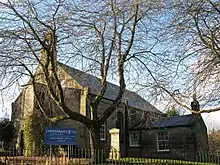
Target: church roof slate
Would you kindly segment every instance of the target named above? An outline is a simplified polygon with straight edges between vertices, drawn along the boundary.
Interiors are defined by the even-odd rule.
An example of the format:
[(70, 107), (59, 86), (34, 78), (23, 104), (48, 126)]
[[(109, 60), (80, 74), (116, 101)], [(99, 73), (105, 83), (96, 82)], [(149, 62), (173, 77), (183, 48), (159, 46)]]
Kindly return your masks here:
[[(82, 86), (84, 87), (88, 87), (89, 89), (89, 93), (92, 94), (97, 95), (101, 87), (100, 83), (100, 79), (92, 75), (74, 68), (69, 66), (62, 63), (57, 63), (62, 67), (63, 67), (68, 74)], [(125, 90), (122, 100), (123, 103), (126, 103), (131, 107), (142, 110), (155, 112), (157, 113), (161, 113), (157, 108), (152, 105), (142, 97), (136, 93), (129, 90)], [(112, 83), (108, 82), (107, 84), (107, 88), (105, 93), (104, 96), (107, 99), (114, 100), (117, 96), (119, 90), (119, 86), (116, 85)]]

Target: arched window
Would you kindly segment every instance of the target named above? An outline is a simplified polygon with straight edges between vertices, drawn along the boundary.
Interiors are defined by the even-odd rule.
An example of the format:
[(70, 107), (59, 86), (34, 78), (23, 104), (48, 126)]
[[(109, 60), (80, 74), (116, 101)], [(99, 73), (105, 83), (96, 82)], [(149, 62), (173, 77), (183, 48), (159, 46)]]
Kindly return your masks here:
[(39, 94), (39, 100), (38, 101), (43, 105), (44, 105), (45, 97), (45, 93), (42, 91), (40, 91)]
[(48, 113), (49, 117), (53, 117), (53, 109), (54, 111), (53, 104), (53, 100), (51, 99), (52, 100), (48, 100)]

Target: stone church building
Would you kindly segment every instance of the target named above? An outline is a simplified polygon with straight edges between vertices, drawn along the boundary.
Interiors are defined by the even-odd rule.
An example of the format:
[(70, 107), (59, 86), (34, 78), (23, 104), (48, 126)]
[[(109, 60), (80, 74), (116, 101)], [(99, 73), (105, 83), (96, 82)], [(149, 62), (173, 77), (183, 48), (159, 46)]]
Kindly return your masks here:
[[(126, 90), (119, 106), (115, 111), (102, 126), (100, 130), (100, 138), (106, 150), (111, 148), (111, 140), (109, 132), (110, 129), (115, 127), (120, 129), (120, 154), (123, 158), (127, 156), (134, 157), (158, 157), (183, 159), (182, 154), (189, 154), (194, 153), (200, 150), (208, 150), (207, 133), (207, 129), (201, 116), (193, 114), (187, 116), (183, 116), (167, 118), (165, 115), (138, 94), (132, 91)], [(91, 114), (89, 106), (91, 102), (97, 95), (100, 89), (100, 79), (92, 75), (76, 69), (57, 61), (57, 71), (64, 93), (66, 105), (72, 110), (90, 118)], [(37, 106), (36, 100), (34, 96), (33, 87), (32, 83), (28, 83), (23, 87), (22, 91), (17, 98), (12, 104), (12, 116), (11, 118), (16, 127), (16, 135), (14, 139), (14, 146), (19, 147), (23, 144), (24, 149), (25, 147), (24, 140), (25, 138), (24, 134), (25, 126), (24, 122), (28, 115), (33, 113)], [(61, 115), (56, 105), (48, 94), (44, 82), (41, 69), (38, 65), (36, 72), (37, 80), (37, 91), (43, 102), (43, 106), (49, 116), (54, 116)], [(76, 145), (73, 147), (86, 149), (90, 148), (89, 132), (85, 126), (78, 122), (71, 120), (65, 120), (60, 122), (59, 122), (57, 126), (62, 128), (74, 128), (77, 130), (76, 139)], [(117, 85), (108, 82), (104, 98), (101, 102), (98, 108), (98, 114), (100, 114), (108, 107), (117, 96), (119, 89)]]
[[(139, 95), (137, 93), (127, 90), (126, 89), (121, 103), (117, 109), (107, 120), (102, 126), (100, 132), (100, 139), (103, 143), (106, 148), (110, 148), (110, 141), (109, 130), (117, 126), (120, 130), (121, 144), (121, 149), (125, 151), (128, 145), (129, 137), (128, 129), (135, 123), (148, 114), (155, 116), (159, 116), (163, 115), (160, 111)], [(90, 118), (90, 111), (89, 106), (91, 101), (98, 93), (100, 89), (100, 79), (94, 76), (81, 71), (71, 67), (59, 62), (57, 62), (58, 75), (64, 92), (65, 100), (66, 105), (71, 109), (86, 116)], [(13, 144), (18, 147), (22, 145), (20, 145), (24, 140), (25, 118), (35, 110), (36, 110), (37, 104), (36, 100), (34, 96), (33, 87), (30, 82), (23, 87), (22, 91), (17, 98), (12, 104), (12, 120), (15, 124), (17, 129), (16, 136)], [(49, 116), (53, 116), (60, 115), (57, 107), (53, 100), (49, 97), (43, 80), (42, 71), (40, 67), (38, 67), (35, 74), (37, 75), (38, 79), (37, 91), (42, 99), (44, 109), (46, 109)], [(76, 128), (77, 132), (76, 143), (75, 147), (80, 148), (90, 148), (89, 133), (85, 126), (78, 122), (71, 120), (66, 120), (58, 123), (58, 127), (69, 128)], [(98, 114), (101, 114), (112, 102), (116, 97), (120, 88), (116, 85), (108, 82), (104, 98), (101, 102), (98, 108)], [(136, 138), (131, 135), (130, 138)], [(25, 143), (24, 146), (25, 149)]]

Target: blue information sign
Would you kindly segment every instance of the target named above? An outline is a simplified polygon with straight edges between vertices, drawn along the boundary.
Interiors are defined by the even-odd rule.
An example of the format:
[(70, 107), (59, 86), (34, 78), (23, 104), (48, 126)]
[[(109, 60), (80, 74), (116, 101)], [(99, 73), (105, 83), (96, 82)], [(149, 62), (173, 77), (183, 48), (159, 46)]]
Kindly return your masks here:
[(76, 129), (74, 128), (46, 128), (45, 131), (45, 140), (46, 144), (51, 145), (75, 145), (76, 143)]

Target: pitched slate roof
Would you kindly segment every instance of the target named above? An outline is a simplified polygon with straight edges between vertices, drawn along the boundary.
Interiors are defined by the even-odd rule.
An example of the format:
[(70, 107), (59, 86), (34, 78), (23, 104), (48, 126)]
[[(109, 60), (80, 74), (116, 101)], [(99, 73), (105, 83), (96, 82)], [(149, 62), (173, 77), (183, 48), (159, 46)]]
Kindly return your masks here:
[[(89, 89), (89, 93), (97, 95), (99, 91), (101, 86), (100, 83), (100, 79), (94, 76), (84, 72), (71, 67), (61, 63), (58, 63), (59, 66), (63, 67), (66, 72), (75, 80), (82, 86), (90, 88)], [(124, 93), (122, 100), (123, 104), (124, 103), (128, 102), (128, 105), (134, 108), (135, 108), (148, 111), (152, 111), (157, 113), (161, 113), (157, 108), (152, 105), (147, 101), (139, 95), (134, 92), (127, 90)], [(104, 96), (107, 99), (114, 100), (117, 96), (119, 90), (119, 86), (116, 85), (108, 82), (107, 84), (107, 88), (105, 93)]]
[(190, 126), (194, 124), (198, 118), (198, 116), (190, 114), (191, 115), (188, 115), (176, 116), (163, 118), (154, 122), (152, 126), (152, 128), (163, 128), (168, 127), (185, 126)]
[(175, 127), (188, 126), (192, 126), (197, 121), (198, 121), (199, 116), (191, 114), (187, 115), (177, 116), (169, 117), (165, 117), (158, 119), (150, 124), (146, 124), (144, 123), (138, 126), (132, 129), (151, 129), (164, 128)]

